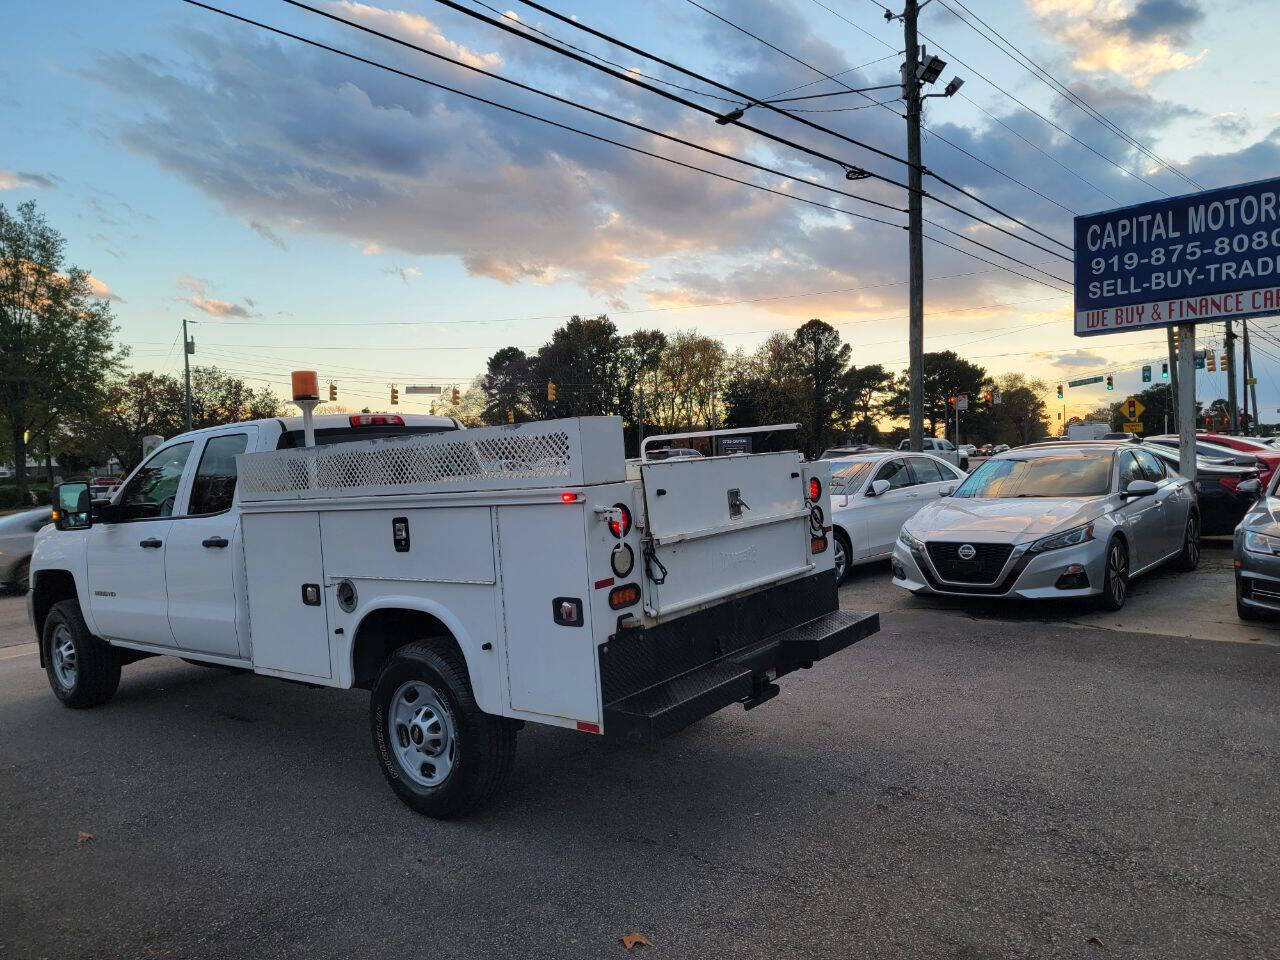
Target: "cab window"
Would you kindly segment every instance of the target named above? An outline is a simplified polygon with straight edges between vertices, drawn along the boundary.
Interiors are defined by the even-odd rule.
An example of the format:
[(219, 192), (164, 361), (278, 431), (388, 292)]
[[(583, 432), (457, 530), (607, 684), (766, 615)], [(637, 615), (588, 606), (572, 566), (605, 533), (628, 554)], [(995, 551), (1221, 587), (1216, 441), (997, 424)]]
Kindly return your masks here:
[(914, 457), (910, 460), (916, 483), (924, 484), (941, 482), (949, 478), (945, 476), (939, 468), (938, 462), (928, 457)]
[(194, 445), (191, 441), (160, 449), (142, 465), (125, 486), (118, 501), (121, 507), (121, 520), (130, 520), (172, 516), (176, 495), (185, 465)]
[(236, 455), (246, 451), (248, 435), (241, 433), (214, 437), (207, 440), (193, 482), (189, 511), (190, 515), (202, 515), (223, 512), (231, 507), (234, 496), (237, 475), (236, 470)]
[(1127, 451), (1120, 454), (1120, 480), (1119, 489), (1122, 491), (1126, 490), (1132, 481), (1146, 479), (1133, 452)]
[(888, 480), (891, 490), (912, 485), (912, 481), (905, 461), (901, 459), (895, 459), (884, 463), (875, 475), (874, 480)]
[(1149, 451), (1143, 450), (1137, 450), (1132, 453), (1137, 459), (1145, 479), (1157, 483), (1164, 479), (1166, 475), (1163, 462)]

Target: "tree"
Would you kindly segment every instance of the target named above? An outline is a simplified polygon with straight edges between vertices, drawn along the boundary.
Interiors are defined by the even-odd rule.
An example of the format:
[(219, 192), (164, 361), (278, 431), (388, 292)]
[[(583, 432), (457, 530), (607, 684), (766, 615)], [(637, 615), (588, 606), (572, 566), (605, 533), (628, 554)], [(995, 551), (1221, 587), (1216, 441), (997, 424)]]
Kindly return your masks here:
[(721, 404), (720, 398), (724, 388), (727, 354), (722, 343), (692, 331), (677, 331), (661, 351), (656, 371), (658, 388), (656, 392), (654, 408), (656, 423), (669, 430), (683, 430), (714, 427)]
[[(924, 417), (928, 424), (929, 434), (936, 436), (939, 423), (945, 424), (950, 417), (949, 398), (959, 393), (968, 393), (971, 400), (980, 393), (986, 378), (985, 369), (962, 359), (953, 351), (924, 353), (923, 358), (923, 397)], [(888, 412), (895, 417), (906, 418), (909, 414), (909, 375), (905, 370), (900, 376), (887, 406)]]
[(124, 354), (114, 343), (116, 329), (108, 301), (93, 297), (89, 273), (73, 265), (64, 271), (65, 240), (37, 211), (34, 200), (18, 205), (15, 217), (0, 203), (0, 417), (6, 425), (15, 465), (18, 497), (25, 501), (28, 488), (26, 461), (29, 438), (46, 433), (56, 423), (100, 407), (106, 380), (117, 370)]
[(657, 329), (636, 331), (622, 338), (619, 353), (618, 410), (624, 421), (624, 428), (635, 436), (635, 445), (628, 444), (630, 450), (638, 453), (639, 438), (643, 422), (653, 421), (660, 381), (659, 372), (662, 356), (668, 345), (668, 337)]
[[(726, 427), (740, 427), (774, 423), (798, 422), (804, 418), (801, 376), (791, 339), (782, 333), (774, 333), (751, 355), (737, 353), (730, 362), (723, 397)], [(787, 437), (787, 444), (794, 439)]]
[(112, 381), (107, 385), (104, 402), (99, 408), (77, 418), (72, 425), (72, 448), (81, 456), (98, 463), (103, 463), (113, 456), (119, 460), (123, 471), (128, 472), (142, 459), (142, 438), (151, 435), (170, 437), (182, 431), (184, 422), (183, 390), (178, 380), (172, 376), (147, 372), (138, 372)]
[(842, 403), (839, 415), (852, 438), (863, 442), (872, 442), (878, 438), (880, 433), (877, 422), (893, 387), (894, 375), (881, 364), (873, 364), (863, 367), (851, 366), (844, 375), (841, 391)]
[[(619, 339), (615, 325), (604, 315), (588, 319), (575, 315), (563, 326), (555, 330), (551, 341), (540, 348), (534, 367), (535, 383), (532, 400), (537, 415), (543, 419), (615, 414)], [(556, 384), (556, 400), (547, 400), (546, 387), (549, 382)]]
[(975, 410), (971, 396), (971, 414), (967, 421), (963, 413), (961, 422), (965, 437), (981, 436), (989, 442), (1022, 445), (1048, 436), (1049, 428), (1046, 403), (1043, 398), (1048, 391), (1047, 385), (1042, 381), (1030, 378), (1021, 373), (1014, 372), (998, 376), (983, 386), (983, 394), (1000, 391), (1002, 403), (987, 407), (984, 403)]
[(519, 347), (509, 346), (498, 351), (489, 358), (486, 372), (481, 381), (481, 387), (487, 398), (481, 417), (484, 423), (494, 425), (510, 422), (522, 422), (531, 418), (532, 364), (531, 360)]
[(829, 324), (817, 318), (808, 321), (793, 333), (792, 348), (802, 383), (806, 415), (801, 426), (800, 442), (810, 457), (816, 457), (827, 447), (835, 431), (837, 411), (841, 404), (842, 379), (853, 349), (842, 341), (839, 332)]
[(283, 407), (279, 399), (267, 386), (255, 391), (242, 380), (224, 373), (215, 367), (191, 367), (192, 391), (192, 428), (197, 429), (248, 420), (269, 418), (279, 416)]

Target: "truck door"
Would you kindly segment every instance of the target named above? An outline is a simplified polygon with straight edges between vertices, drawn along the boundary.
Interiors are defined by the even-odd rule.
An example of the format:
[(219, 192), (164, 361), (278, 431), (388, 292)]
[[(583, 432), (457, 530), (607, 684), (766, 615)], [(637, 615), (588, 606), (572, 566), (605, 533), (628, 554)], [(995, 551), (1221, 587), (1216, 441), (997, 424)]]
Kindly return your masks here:
[(235, 583), (236, 568), (241, 554), (239, 509), (235, 506), (236, 474), (236, 455), (245, 452), (256, 427), (241, 426), (236, 431), (207, 437), (198, 455), (184, 515), (174, 519), (165, 553), (165, 572), (168, 598), (167, 615), (176, 645), (181, 649), (230, 657), (247, 655), (241, 647), (238, 625), (244, 613)]
[(184, 470), (194, 446), (194, 440), (161, 447), (130, 477), (117, 497), (120, 513), (118, 522), (95, 523), (88, 532), (86, 548), (91, 595), (89, 599), (95, 632), (105, 637), (164, 646), (175, 645), (168, 621), (165, 564), (167, 541), (172, 530), (174, 509), (179, 500)]

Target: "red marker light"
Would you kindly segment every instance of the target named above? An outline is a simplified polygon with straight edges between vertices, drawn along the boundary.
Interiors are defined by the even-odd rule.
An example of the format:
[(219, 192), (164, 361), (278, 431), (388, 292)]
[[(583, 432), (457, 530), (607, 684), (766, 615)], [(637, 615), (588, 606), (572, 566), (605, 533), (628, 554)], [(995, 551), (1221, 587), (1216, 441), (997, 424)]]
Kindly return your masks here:
[(349, 416), (349, 424), (353, 427), (384, 426), (404, 426), (404, 420), (400, 415), (378, 414), (359, 414)]
[(809, 499), (815, 501), (819, 499), (822, 490), (820, 481), (815, 477), (809, 479)]
[(630, 532), (632, 525), (632, 520), (630, 511), (624, 504), (615, 504), (614, 507), (620, 514), (622, 520), (610, 519), (608, 523), (610, 531), (616, 538), (620, 539), (626, 536)]
[(577, 498), (577, 493), (566, 491), (560, 495), (561, 502), (567, 504), (576, 502)]

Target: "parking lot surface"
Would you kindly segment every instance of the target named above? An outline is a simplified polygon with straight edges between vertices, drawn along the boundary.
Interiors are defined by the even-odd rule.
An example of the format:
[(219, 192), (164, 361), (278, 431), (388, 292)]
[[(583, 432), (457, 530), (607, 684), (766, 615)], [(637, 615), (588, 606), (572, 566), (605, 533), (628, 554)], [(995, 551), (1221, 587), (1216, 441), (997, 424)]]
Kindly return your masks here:
[(9, 615), (18, 598), (0, 599), (0, 743), (0, 957), (604, 957), (624, 955), (620, 934), (643, 932), (655, 957), (1152, 957), (1278, 957), (1280, 922), (1280, 662), (1275, 647), (1258, 642), (1223, 643), (1073, 623), (1031, 622), (1024, 613), (905, 601), (870, 572), (843, 590), (844, 605), (883, 609), (883, 631), (812, 670), (785, 678), (780, 697), (755, 711), (727, 710), (649, 749), (564, 731), (526, 727), (510, 797), (477, 819), (442, 824), (409, 813), (382, 782), (367, 739), (367, 695), (302, 687), (158, 658), (127, 667), (116, 701), (96, 711), (66, 711), (53, 700), (22, 625), (16, 638)]

